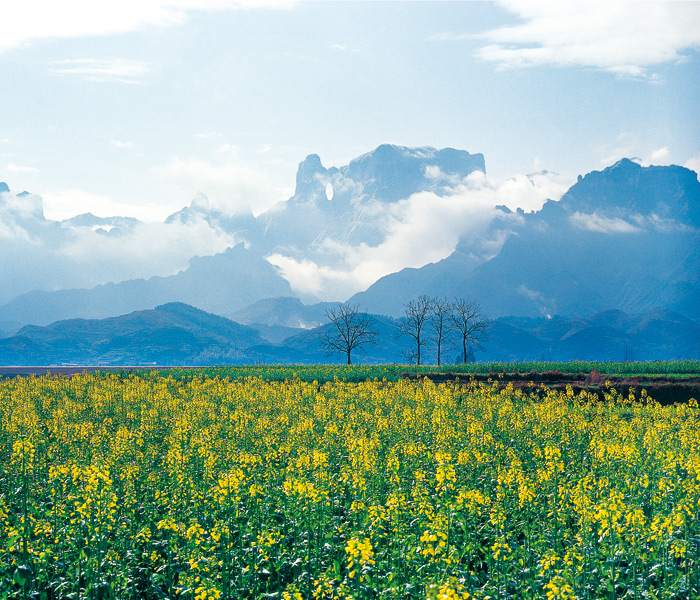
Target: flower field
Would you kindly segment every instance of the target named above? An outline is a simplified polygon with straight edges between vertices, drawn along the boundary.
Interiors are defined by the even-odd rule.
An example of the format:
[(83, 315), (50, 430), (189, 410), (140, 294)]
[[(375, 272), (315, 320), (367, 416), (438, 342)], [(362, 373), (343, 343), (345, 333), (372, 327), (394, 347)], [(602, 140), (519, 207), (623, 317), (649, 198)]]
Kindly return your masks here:
[(645, 397), (621, 396), (611, 390), (603, 403), (575, 393), (471, 382), (435, 384), (427, 380), (305, 381), (297, 377), (275, 382), (252, 376), (236, 379), (192, 371), (178, 378), (171, 373), (48, 376), (0, 380), (0, 598), (44, 599), (169, 598), (204, 600), (211, 598), (291, 599), (332, 598), (658, 598), (700, 598), (700, 410), (696, 403), (662, 407)]

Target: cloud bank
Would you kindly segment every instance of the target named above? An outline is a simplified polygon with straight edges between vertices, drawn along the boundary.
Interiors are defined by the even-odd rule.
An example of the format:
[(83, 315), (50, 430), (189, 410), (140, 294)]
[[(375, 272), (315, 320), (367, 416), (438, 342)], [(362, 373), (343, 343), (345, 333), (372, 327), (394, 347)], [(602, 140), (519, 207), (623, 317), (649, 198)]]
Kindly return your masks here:
[(3, 25), (3, 34), (0, 38), (0, 52), (25, 45), (37, 40), (48, 38), (92, 37), (119, 34), (151, 27), (168, 27), (183, 24), (194, 12), (265, 8), (289, 8), (297, 3), (293, 0), (142, 0), (138, 2), (111, 0), (102, 0), (98, 2), (91, 0), (33, 0), (28, 2), (5, 2), (0, 5), (0, 21)]
[(190, 195), (193, 189), (206, 195), (212, 209), (229, 214), (252, 212), (257, 215), (279, 201), (287, 199), (293, 192), (290, 188), (281, 188), (274, 184), (267, 174), (239, 160), (235, 148), (225, 145), (220, 148), (220, 157), (216, 160), (205, 160), (191, 157), (177, 158), (154, 170), (156, 174), (166, 187), (172, 188), (174, 194), (183, 194)]
[(107, 82), (111, 81), (130, 84), (142, 84), (145, 76), (151, 71), (151, 67), (147, 63), (140, 61), (116, 58), (112, 59), (96, 59), (85, 58), (68, 60), (54, 61), (49, 72), (56, 75), (76, 75), (90, 81)]
[[(318, 242), (313, 250), (314, 259), (296, 257), (280, 252), (269, 255), (268, 261), (279, 268), (294, 290), (302, 296), (330, 300), (344, 299), (365, 289), (379, 278), (407, 267), (419, 267), (444, 259), (454, 251), (458, 243), (472, 252), (477, 260), (485, 260), (496, 254), (505, 239), (503, 231), (508, 228), (507, 220), (518, 218), (516, 214), (508, 215), (495, 207), (504, 205), (510, 209), (538, 210), (547, 199), (559, 199), (572, 183), (569, 178), (550, 173), (542, 173), (530, 176), (521, 175), (505, 180), (497, 180), (475, 171), (445, 194), (422, 191), (396, 203), (374, 208), (385, 212), (375, 215), (377, 222), (386, 222), (383, 241), (373, 246), (366, 244), (351, 245), (338, 240), (326, 238)], [(501, 221), (497, 227), (492, 227), (496, 218)]]
[(0, 196), (0, 255), (4, 256), (0, 264), (0, 280), (4, 282), (0, 294), (0, 304), (8, 301), (17, 295), (37, 289), (47, 290), (91, 287), (98, 284), (136, 278), (146, 278), (156, 275), (169, 275), (186, 268), (191, 257), (212, 255), (236, 244), (235, 236), (195, 216), (187, 222), (140, 222), (135, 219), (118, 217), (102, 218), (88, 215), (61, 221), (44, 218), (42, 199), (37, 195), (2, 192)]
[(663, 1), (638, 2), (587, 0), (576, 0), (568, 2), (552, 2), (548, 0), (505, 0), (500, 3), (522, 21), (517, 24), (492, 30), (480, 36), (489, 43), (477, 50), (477, 57), (485, 61), (493, 62), (502, 68), (513, 68), (539, 66), (590, 67), (610, 72), (622, 77), (643, 78), (655, 82), (658, 76), (649, 70), (656, 65), (683, 60), (686, 53), (700, 47), (700, 3)]

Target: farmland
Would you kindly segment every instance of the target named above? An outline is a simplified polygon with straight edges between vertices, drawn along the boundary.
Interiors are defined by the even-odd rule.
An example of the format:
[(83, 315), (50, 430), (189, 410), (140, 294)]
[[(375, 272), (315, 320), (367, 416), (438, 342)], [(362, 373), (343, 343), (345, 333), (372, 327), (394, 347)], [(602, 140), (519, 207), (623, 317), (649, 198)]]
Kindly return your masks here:
[[(583, 390), (518, 387), (497, 377), (459, 382), (400, 377), (421, 372), (407, 367), (334, 369), (325, 367), (193, 369), (21, 377), (0, 380), (0, 598), (276, 598), (284, 600), (306, 598), (683, 598), (700, 596), (700, 414), (696, 401), (663, 407), (644, 394), (621, 393), (603, 382), (604, 400)], [(598, 363), (587, 368), (612, 375), (697, 374), (696, 363), (640, 363), (627, 372), (612, 362), (607, 370)]]

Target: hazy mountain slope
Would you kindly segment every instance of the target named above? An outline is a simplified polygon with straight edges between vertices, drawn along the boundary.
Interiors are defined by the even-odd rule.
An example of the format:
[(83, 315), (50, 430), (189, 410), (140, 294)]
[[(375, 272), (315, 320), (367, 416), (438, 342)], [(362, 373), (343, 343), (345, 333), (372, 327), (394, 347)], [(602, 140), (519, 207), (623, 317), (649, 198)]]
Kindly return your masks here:
[(225, 314), (248, 305), (257, 299), (292, 294), (288, 282), (278, 275), (272, 266), (254, 253), (244, 248), (242, 244), (212, 257), (196, 257), (191, 260), (189, 269), (172, 276), (112, 283), (85, 290), (62, 290), (54, 292), (32, 292), (18, 297), (0, 308), (0, 320), (40, 325), (45, 325), (65, 318), (101, 318), (154, 307), (167, 302), (183, 302), (210, 312)]
[(205, 364), (210, 362), (233, 361), (241, 356), (241, 349), (263, 342), (257, 332), (253, 329), (180, 303), (171, 303), (152, 310), (140, 311), (121, 316), (98, 320), (76, 319), (61, 321), (45, 327), (26, 326), (11, 338), (0, 340), (0, 362), (5, 365), (31, 364), (37, 365), (64, 364), (68, 363), (128, 365), (151, 364)]
[(319, 303), (311, 305), (305, 305), (298, 298), (290, 296), (289, 297), (267, 298), (256, 302), (242, 309), (226, 315), (229, 319), (248, 325), (257, 325), (280, 326), (289, 328), (304, 329), (314, 328), (327, 322), (326, 311), (336, 303)]
[(666, 360), (695, 359), (700, 357), (700, 324), (671, 311), (652, 311), (638, 315), (631, 315), (615, 310), (607, 310), (584, 319), (578, 318), (526, 319), (506, 318), (498, 319), (495, 324), (506, 323), (530, 334), (536, 339), (528, 350), (528, 344), (516, 345), (514, 339), (504, 339), (498, 330), (492, 327), (489, 340), (484, 344), (485, 352), (476, 354), (478, 360), (497, 360), (499, 355), (510, 354), (515, 359), (567, 361), (572, 360)]
[[(129, 365), (160, 364), (164, 365), (254, 363), (344, 363), (345, 357), (338, 354), (328, 354), (322, 345), (319, 334), (333, 327), (328, 324), (293, 335), (276, 344), (264, 340), (255, 329), (180, 303), (172, 303), (149, 310), (101, 320), (76, 319), (61, 321), (45, 327), (27, 326), (14, 336), (0, 340), (0, 365), (94, 364)], [(667, 360), (700, 358), (700, 325), (668, 310), (632, 316), (616, 311), (606, 311), (585, 319), (504, 318), (492, 322), (482, 349), (476, 351), (475, 358), (479, 361), (585, 360)], [(377, 334), (377, 343), (352, 354), (355, 363), (405, 363), (413, 349), (410, 337), (399, 335), (399, 321), (378, 315), (370, 315), (372, 325)], [(443, 359), (446, 363), (462, 361), (458, 344), (448, 340), (443, 347)], [(436, 352), (434, 341), (426, 329), (427, 347), (423, 349), (424, 364), (434, 364)]]

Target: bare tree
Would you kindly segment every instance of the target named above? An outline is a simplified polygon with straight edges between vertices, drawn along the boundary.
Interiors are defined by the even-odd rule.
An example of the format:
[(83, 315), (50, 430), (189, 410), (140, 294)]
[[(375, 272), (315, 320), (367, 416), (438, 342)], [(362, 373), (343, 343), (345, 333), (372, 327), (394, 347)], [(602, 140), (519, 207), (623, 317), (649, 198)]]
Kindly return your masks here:
[(454, 301), (451, 317), (455, 332), (457, 333), (461, 343), (463, 354), (462, 353), (463, 361), (466, 365), (468, 353), (468, 347), (481, 348), (481, 344), (486, 338), (486, 334), (488, 327), (488, 323), (486, 319), (482, 314), (480, 305), (476, 302), (459, 298)]
[(351, 359), (351, 354), (354, 350), (359, 349), (368, 344), (376, 344), (377, 332), (373, 330), (371, 320), (367, 313), (360, 313), (357, 305), (338, 304), (337, 306), (326, 310), (326, 316), (330, 323), (328, 327), (321, 328), (320, 337), (322, 345), (329, 354), (338, 353), (346, 355), (348, 365), (352, 364)]
[(421, 349), (427, 346), (427, 339), (424, 331), (429, 319), (431, 312), (431, 300), (426, 296), (420, 296), (418, 299), (408, 302), (406, 306), (405, 320), (401, 322), (398, 329), (401, 336), (406, 335), (412, 338), (415, 350), (409, 356), (410, 359), (415, 359), (417, 365), (421, 365)]
[(436, 298), (430, 299), (430, 327), (434, 335), (434, 339), (437, 349), (437, 365), (441, 366), (441, 358), (442, 348), (449, 334), (453, 329), (453, 322), (452, 318), (453, 306), (446, 298)]

